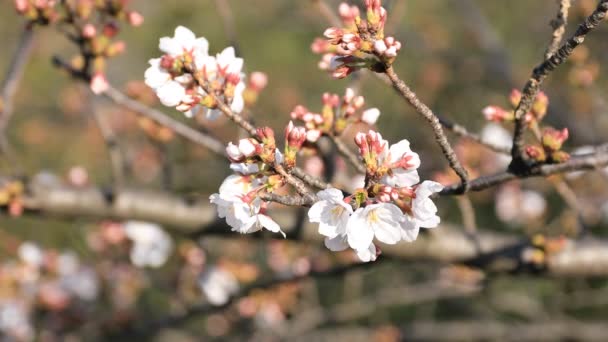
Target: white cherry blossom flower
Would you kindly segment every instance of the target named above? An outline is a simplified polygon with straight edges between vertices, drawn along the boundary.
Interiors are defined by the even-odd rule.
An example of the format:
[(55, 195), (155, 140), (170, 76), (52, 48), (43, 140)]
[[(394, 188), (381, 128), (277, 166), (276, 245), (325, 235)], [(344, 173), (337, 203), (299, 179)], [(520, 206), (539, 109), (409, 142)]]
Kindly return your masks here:
[(367, 249), (361, 250), (356, 250), (356, 254), (361, 261), (364, 262), (368, 262), (375, 261), (377, 258), (377, 251), (376, 247), (372, 242), (369, 247)]
[(345, 235), (349, 217), (354, 212), (351, 206), (344, 202), (344, 197), (341, 191), (335, 188), (331, 188), (318, 192), (317, 196), (321, 199), (313, 205), (308, 211), (308, 215), (310, 222), (319, 223), (319, 234), (326, 236), (326, 241), (336, 237), (339, 235)]
[(170, 236), (158, 225), (152, 223), (135, 221), (127, 221), (124, 226), (127, 237), (133, 241), (133, 246), (131, 250), (130, 257), (133, 264), (139, 267), (160, 267), (167, 261), (173, 248), (173, 244)]
[(19, 246), (18, 251), (18, 255), (23, 262), (28, 265), (36, 268), (41, 266), (44, 261), (44, 254), (41, 248), (36, 244), (32, 242), (26, 241)]
[(198, 284), (210, 303), (217, 306), (227, 303), (231, 296), (235, 294), (239, 289), (239, 285), (237, 280), (232, 273), (226, 271), (218, 267), (210, 267), (199, 277)]
[(436, 206), (430, 197), (435, 193), (440, 192), (443, 188), (442, 184), (432, 181), (424, 181), (415, 188), (415, 196), (412, 201), (412, 216), (406, 214), (406, 219), (401, 223), (402, 233), (402, 239), (409, 242), (416, 240), (420, 228), (434, 228), (438, 226), (440, 222), (440, 218), (437, 214), (437, 208)]
[(193, 32), (187, 28), (179, 25), (175, 30), (173, 37), (164, 37), (159, 40), (159, 49), (173, 57), (177, 57), (182, 55), (185, 53), (190, 53), (194, 55), (207, 55), (209, 46), (208, 41), (204, 38), (197, 38)]
[(411, 186), (420, 182), (420, 178), (416, 169), (420, 166), (420, 159), (417, 153), (413, 152), (410, 148), (410, 144), (408, 140), (401, 140), (401, 141), (386, 148), (384, 154), (381, 158), (384, 158), (384, 162), (389, 164), (391, 168), (390, 174), (382, 178), (382, 182), (391, 186), (404, 187)]
[(379, 109), (377, 108), (372, 108), (365, 110), (362, 114), (361, 120), (366, 123), (370, 125), (374, 125), (377, 121), (380, 115), (381, 114)]
[(248, 198), (248, 193), (263, 184), (263, 180), (257, 178), (252, 180), (250, 176), (235, 175), (231, 175), (223, 182), (219, 193), (212, 194), (209, 201), (217, 206), (218, 214), (219, 218), (225, 218), (228, 225), (235, 231), (244, 234), (253, 233), (265, 228), (271, 232), (280, 233), (285, 237), (285, 233), (281, 230), (279, 225), (267, 215), (264, 212), (261, 199), (257, 198), (251, 199)]
[(394, 244), (401, 240), (401, 231), (400, 224), (406, 217), (399, 208), (393, 204), (389, 203), (370, 204), (363, 208), (357, 209), (350, 218), (347, 225), (347, 240), (350, 247), (360, 252), (370, 248), (373, 241), (374, 237), (380, 241), (387, 244)]
[(156, 89), (157, 96), (162, 104), (168, 107), (174, 107), (180, 104), (182, 100), (186, 95), (186, 89), (179, 83), (175, 81), (171, 80), (163, 85)]
[(220, 53), (216, 55), (217, 66), (220, 72), (224, 74), (240, 74), (244, 63), (244, 59), (236, 57), (234, 47), (227, 47)]

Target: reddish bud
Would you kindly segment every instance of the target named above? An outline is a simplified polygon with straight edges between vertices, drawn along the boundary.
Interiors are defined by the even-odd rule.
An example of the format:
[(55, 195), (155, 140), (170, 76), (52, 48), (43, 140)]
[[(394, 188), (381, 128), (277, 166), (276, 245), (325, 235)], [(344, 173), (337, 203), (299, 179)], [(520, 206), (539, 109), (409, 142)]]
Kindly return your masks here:
[(266, 74), (262, 72), (252, 72), (250, 76), (249, 83), (249, 87), (255, 91), (260, 92), (267, 86), (268, 82), (268, 78)]
[(567, 161), (570, 159), (570, 155), (567, 153), (563, 151), (556, 151), (551, 154), (551, 158), (552, 162), (557, 163), (562, 163)]
[(127, 15), (127, 19), (130, 25), (135, 26), (133, 27), (138, 27), (142, 25), (144, 21), (144, 17), (138, 12), (134, 11), (130, 11)]
[(93, 25), (89, 23), (82, 28), (82, 37), (87, 38), (85, 39), (90, 39), (96, 36), (97, 32), (97, 30), (94, 25)]
[(541, 91), (542, 92), (539, 92), (534, 102), (532, 107), (532, 111), (535, 115), (538, 120), (542, 119), (546, 113), (548, 108), (549, 100), (545, 93)]
[(29, 1), (27, 0), (14, 0), (14, 4), (15, 8), (19, 14), (23, 14), (27, 12), (29, 9)]
[(117, 24), (112, 22), (105, 25), (103, 29), (103, 33), (106, 37), (111, 38), (112, 38), (117, 35), (119, 31), (119, 26), (118, 28)]
[(547, 157), (546, 158), (546, 154), (544, 150), (541, 146), (535, 145), (530, 145), (525, 148), (525, 152), (528, 157), (533, 160), (539, 162), (545, 162)]
[(542, 137), (542, 143), (543, 147), (544, 147), (550, 151), (559, 151), (564, 143), (568, 138), (569, 134), (567, 127), (560, 131), (553, 128), (548, 128), (543, 131)]
[(512, 90), (509, 96), (509, 100), (513, 108), (515, 108), (519, 105), (522, 95), (520, 91), (516, 89), (512, 89)]

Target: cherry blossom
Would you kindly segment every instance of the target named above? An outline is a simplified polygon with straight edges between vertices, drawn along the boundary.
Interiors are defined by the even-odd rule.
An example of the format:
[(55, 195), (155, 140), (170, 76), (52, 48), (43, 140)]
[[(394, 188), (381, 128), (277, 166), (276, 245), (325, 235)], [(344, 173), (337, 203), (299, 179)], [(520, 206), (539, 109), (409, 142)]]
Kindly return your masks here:
[(139, 267), (160, 267), (167, 261), (173, 248), (173, 243), (170, 236), (158, 225), (146, 222), (130, 221), (124, 225), (126, 236), (133, 241), (130, 257), (133, 264)]
[(239, 285), (237, 279), (229, 272), (219, 267), (210, 267), (203, 272), (199, 278), (198, 283), (200, 288), (207, 298), (210, 303), (217, 306), (227, 303), (231, 296), (235, 294), (239, 289)]
[(383, 152), (386, 153), (380, 157), (384, 159), (385, 166), (387, 164), (390, 170), (387, 175), (382, 179), (383, 183), (393, 186), (397, 186), (402, 187), (416, 185), (420, 180), (417, 169), (420, 165), (420, 159), (417, 153), (416, 153), (411, 150), (409, 141), (404, 139), (397, 143), (392, 145), (388, 149)]
[(317, 196), (319, 197), (320, 201), (316, 202), (308, 211), (308, 215), (310, 222), (319, 223), (319, 233), (325, 236), (327, 241), (337, 237), (337, 236), (346, 234), (346, 230), (349, 218), (353, 211), (352, 207), (348, 204), (344, 202), (344, 197), (341, 191), (334, 188), (329, 189), (318, 192)]
[(400, 223), (404, 220), (404, 216), (401, 210), (393, 204), (387, 203), (380, 203), (370, 205), (356, 210), (348, 221), (347, 230), (347, 241), (350, 247), (358, 251), (363, 251), (369, 249), (373, 241), (374, 237), (381, 242), (388, 244), (394, 244), (401, 240), (401, 234)]
[(435, 193), (440, 192), (443, 188), (442, 184), (432, 181), (424, 181), (416, 187), (411, 207), (412, 210), (411, 215), (407, 215), (401, 226), (402, 230), (402, 237), (404, 241), (413, 242), (417, 237), (419, 232), (419, 228), (434, 228), (438, 226), (440, 222), (440, 218), (437, 214), (437, 208), (436, 206), (430, 197)]
[(204, 55), (208, 55), (208, 50), (209, 46), (208, 41), (204, 38), (197, 38), (193, 32), (187, 28), (179, 25), (175, 30), (173, 37), (166, 37), (160, 38), (159, 45), (160, 50), (173, 57), (179, 57), (185, 54), (198, 55), (196, 56)]

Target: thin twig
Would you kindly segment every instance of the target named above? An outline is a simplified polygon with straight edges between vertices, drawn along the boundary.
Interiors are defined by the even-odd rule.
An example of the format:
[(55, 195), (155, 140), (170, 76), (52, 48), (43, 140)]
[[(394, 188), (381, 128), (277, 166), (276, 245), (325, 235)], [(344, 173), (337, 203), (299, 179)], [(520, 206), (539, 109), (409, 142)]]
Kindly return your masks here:
[(299, 196), (283, 196), (271, 193), (261, 193), (257, 195), (261, 199), (265, 201), (274, 202), (288, 206), (293, 206), (306, 207), (311, 206), (314, 202), (307, 197)]
[(31, 26), (27, 25), (24, 29), (19, 40), (17, 49), (8, 68), (5, 78), (0, 88), (0, 148), (6, 153), (8, 148), (8, 143), (6, 135), (6, 129), (12, 116), (14, 106), (13, 101), (20, 82), (23, 76), (24, 71), (34, 46), (34, 34)]
[[(162, 126), (169, 128), (176, 133), (189, 140), (204, 147), (221, 156), (225, 156), (225, 147), (223, 143), (216, 138), (201, 132), (181, 122), (170, 117), (162, 112), (147, 106), (140, 102), (132, 99), (115, 88), (110, 86), (102, 95), (111, 100), (117, 104), (151, 119)], [(53, 57), (53, 61), (54, 65), (70, 73), (71, 76), (84, 81), (88, 81), (88, 76), (79, 71), (74, 69), (69, 64), (57, 57)]]
[(495, 152), (510, 155), (511, 148), (496, 144), (492, 142), (486, 140), (477, 134), (468, 131), (464, 126), (448, 121), (441, 117), (438, 117), (439, 121), (444, 127), (452, 132), (456, 135), (473, 141), (484, 147), (485, 147)]
[(425, 118), (430, 125), (434, 132), (435, 138), (450, 166), (460, 178), (462, 183), (462, 190), (466, 192), (468, 181), (468, 174), (466, 170), (461, 164), (443, 131), (440, 121), (428, 106), (426, 106), (395, 72), (392, 65), (387, 67), (385, 72), (391, 81), (393, 85), (407, 102), (414, 107), (417, 112)]
[(349, 162), (352, 167), (360, 173), (366, 174), (366, 167), (362, 163), (357, 154), (356, 154), (350, 149), (346, 145), (339, 137), (328, 135), (329, 139), (333, 142), (336, 147), (337, 151)]
[(558, 14), (557, 12), (556, 18), (551, 21), (551, 25), (553, 29), (552, 39), (549, 45), (546, 50), (545, 55), (545, 59), (549, 59), (557, 50), (563, 38), (563, 36), (566, 31), (569, 9), (571, 5), (571, 0), (558, 0), (559, 4)]
[(524, 87), (521, 99), (515, 111), (515, 128), (513, 137), (512, 156), (512, 161), (509, 168), (512, 172), (519, 173), (525, 172), (528, 167), (523, 155), (524, 147), (524, 135), (526, 127), (525, 117), (531, 108), (540, 89), (541, 84), (548, 75), (551, 72), (568, 59), (576, 47), (583, 43), (586, 35), (598, 26), (604, 19), (608, 10), (608, 0), (601, 0), (593, 13), (580, 24), (573, 36), (566, 41), (550, 58), (545, 60), (534, 69), (530, 78)]
[[(568, 162), (557, 164), (551, 164), (537, 165), (532, 167), (525, 173), (521, 173), (503, 172), (488, 176), (482, 176), (470, 181), (468, 191), (480, 191), (519, 178), (524, 178), (554, 175), (552, 174), (566, 173), (579, 170), (595, 170), (603, 167), (608, 166), (608, 144), (598, 146), (595, 150), (596, 152), (587, 155), (572, 157)], [(455, 184), (444, 188), (440, 195), (455, 195), (463, 192), (462, 184)]]

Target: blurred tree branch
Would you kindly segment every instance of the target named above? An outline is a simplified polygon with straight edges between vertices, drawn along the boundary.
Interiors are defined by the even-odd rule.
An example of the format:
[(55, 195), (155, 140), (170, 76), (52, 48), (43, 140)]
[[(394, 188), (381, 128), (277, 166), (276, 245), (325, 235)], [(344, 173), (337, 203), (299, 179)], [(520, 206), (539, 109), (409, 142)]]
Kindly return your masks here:
[(24, 28), (18, 41), (17, 49), (8, 67), (6, 75), (0, 88), (0, 149), (5, 153), (11, 153), (7, 150), (9, 149), (8, 139), (6, 135), (6, 130), (13, 113), (14, 106), (13, 101), (33, 48), (34, 44), (34, 33), (31, 25), (27, 24)]

